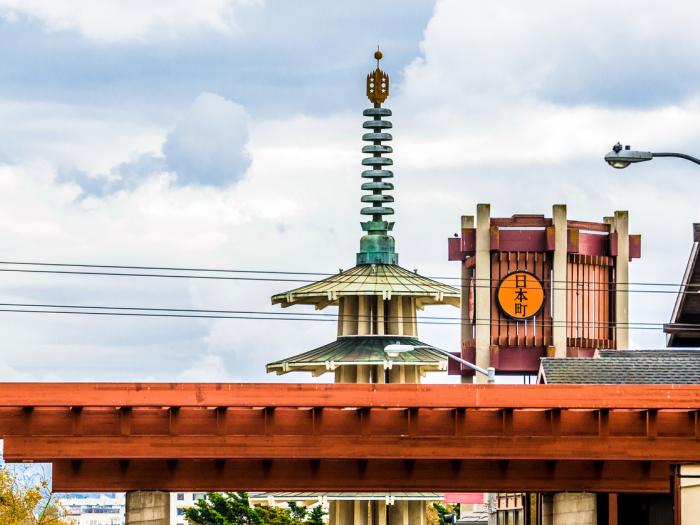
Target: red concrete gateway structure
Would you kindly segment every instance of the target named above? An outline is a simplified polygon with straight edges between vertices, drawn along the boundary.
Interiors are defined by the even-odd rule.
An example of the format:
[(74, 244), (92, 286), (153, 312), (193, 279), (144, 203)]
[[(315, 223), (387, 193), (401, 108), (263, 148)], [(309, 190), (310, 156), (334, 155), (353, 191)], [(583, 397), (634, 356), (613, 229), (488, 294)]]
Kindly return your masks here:
[[(489, 204), (479, 204), (477, 208), (476, 224), (473, 216), (462, 216), (461, 234), (449, 239), (449, 259), (462, 263), (462, 357), (484, 368), (491, 366), (500, 374), (537, 375), (541, 357), (591, 357), (596, 349), (625, 349), (628, 345), (628, 293), (627, 289), (629, 261), (641, 255), (641, 236), (628, 234), (628, 213), (620, 210), (600, 223), (568, 220), (566, 205), (553, 205), (552, 219), (541, 215), (514, 215), (508, 218), (491, 218)], [(473, 372), (465, 367), (450, 372), (470, 377)]]

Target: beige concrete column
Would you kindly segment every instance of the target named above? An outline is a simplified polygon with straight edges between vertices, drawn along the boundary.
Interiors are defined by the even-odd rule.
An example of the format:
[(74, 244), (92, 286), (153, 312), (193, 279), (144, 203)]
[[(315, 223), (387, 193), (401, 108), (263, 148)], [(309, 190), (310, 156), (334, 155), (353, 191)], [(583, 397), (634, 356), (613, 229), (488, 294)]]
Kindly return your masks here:
[(383, 365), (377, 365), (375, 369), (375, 383), (385, 383), (385, 370)]
[(691, 465), (681, 465), (680, 470), (680, 495), (681, 525), (687, 525), (697, 523), (700, 516), (700, 477), (682, 477), (685, 476), (700, 476), (700, 464), (693, 464)]
[(403, 310), (403, 296), (397, 296), (392, 301), (394, 307), (393, 310), (393, 314), (396, 320), (396, 334), (391, 335), (404, 335)]
[(404, 297), (403, 300), (403, 334), (409, 336), (416, 336), (417, 332), (416, 330), (417, 326), (416, 311), (415, 298), (411, 297)]
[(346, 365), (344, 366), (339, 366), (335, 371), (335, 383), (353, 383), (357, 382), (357, 367), (354, 365)]
[(387, 505), (386, 501), (375, 501), (373, 507), (374, 514), (373, 519), (373, 525), (387, 525)]
[(591, 493), (556, 493), (553, 498), (553, 525), (597, 525), (597, 516), (596, 495)]
[(394, 365), (389, 371), (389, 383), (406, 383), (405, 374), (405, 367), (394, 364)]
[(389, 509), (389, 521), (388, 525), (414, 525), (409, 520), (408, 501), (396, 501)]
[(338, 525), (338, 508), (337, 501), (330, 501), (328, 504), (329, 508), (328, 513), (328, 525)]
[(353, 500), (354, 508), (353, 525), (368, 525), (368, 518), (369, 514), (368, 501)]
[(421, 525), (425, 523), (425, 501), (408, 501), (408, 523), (411, 525)]
[(553, 525), (553, 494), (542, 494), (541, 498), (542, 518), (542, 525)]
[(367, 296), (359, 296), (358, 319), (358, 328), (357, 335), (370, 335), (371, 331), (371, 316), (370, 301), (371, 297)]
[(629, 279), (629, 246), (628, 215), (628, 211), (616, 211), (614, 218), (615, 231), (617, 234), (617, 253), (615, 270), (616, 282), (616, 302), (615, 307), (616, 335), (617, 349), (627, 349), (629, 346), (629, 331), (628, 327), (629, 315), (628, 297)]
[(555, 248), (553, 256), (552, 289), (552, 301), (553, 345), (555, 349), (555, 357), (566, 357), (567, 347), (566, 329), (568, 320), (567, 315), (567, 259), (568, 237), (567, 212), (566, 205), (553, 205), (553, 224), (555, 231)]
[(371, 365), (356, 365), (356, 383), (371, 383)]
[(170, 495), (168, 492), (156, 491), (134, 491), (126, 493), (125, 510), (125, 525), (169, 525), (170, 521)]
[(329, 525), (354, 525), (354, 501), (346, 501), (338, 500), (333, 502), (332, 501), (335, 512), (331, 515), (329, 515)]
[(340, 299), (342, 306), (342, 316), (339, 320), (339, 325), (341, 328), (341, 335), (347, 336), (352, 335), (357, 335), (358, 297), (347, 296)]
[(376, 297), (377, 313), (377, 320), (376, 335), (385, 335), (386, 326), (384, 300), (381, 296)]
[[(471, 296), (471, 280), (474, 276), (474, 270), (466, 267), (466, 261), (461, 262), (461, 291), (460, 314), (461, 321), (460, 325), (461, 331), (461, 346), (474, 346), (474, 320), (470, 318), (470, 311), (469, 307)], [(474, 216), (461, 216), (461, 231), (463, 237), (466, 230), (474, 228)], [(461, 376), (459, 380), (463, 383), (472, 383), (472, 377), (468, 376)]]
[[(490, 272), (491, 263), (490, 258), (490, 204), (477, 204), (477, 212), (475, 268), (476, 285), (475, 298), (475, 306), (476, 328), (475, 332), (476, 364), (483, 368), (488, 368), (490, 364), (490, 282), (491, 277)], [(487, 378), (481, 374), (474, 374), (474, 382), (487, 383)]]

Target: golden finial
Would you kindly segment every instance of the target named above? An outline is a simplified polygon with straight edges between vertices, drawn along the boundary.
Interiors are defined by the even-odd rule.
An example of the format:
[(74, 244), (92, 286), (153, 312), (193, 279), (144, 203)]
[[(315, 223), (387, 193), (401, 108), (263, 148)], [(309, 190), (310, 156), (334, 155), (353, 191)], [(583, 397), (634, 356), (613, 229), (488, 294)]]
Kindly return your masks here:
[(379, 61), (382, 59), (383, 55), (379, 48), (378, 48), (373, 57), (377, 60), (377, 68), (367, 76), (367, 82), (366, 95), (373, 104), (381, 104), (386, 100), (389, 94), (389, 76), (379, 68)]

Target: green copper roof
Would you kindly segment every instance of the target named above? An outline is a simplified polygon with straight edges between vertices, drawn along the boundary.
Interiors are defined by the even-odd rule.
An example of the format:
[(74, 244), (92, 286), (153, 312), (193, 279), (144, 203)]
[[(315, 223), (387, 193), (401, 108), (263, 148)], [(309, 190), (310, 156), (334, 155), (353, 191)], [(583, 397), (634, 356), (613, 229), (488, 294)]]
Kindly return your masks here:
[(416, 338), (403, 336), (345, 336), (339, 338), (335, 341), (304, 353), (267, 364), (266, 369), (268, 373), (275, 372), (279, 375), (294, 371), (304, 371), (313, 372), (318, 375), (327, 371), (335, 370), (338, 366), (351, 365), (381, 365), (386, 369), (396, 366), (408, 365), (419, 366), (432, 370), (447, 370), (447, 360), (445, 356), (428, 349), (418, 349), (389, 358), (384, 351), (386, 345), (395, 343), (420, 346), (425, 344)]
[(318, 310), (336, 302), (343, 296), (378, 295), (390, 300), (394, 296), (410, 296), (416, 298), (416, 303), (419, 308), (429, 304), (450, 304), (459, 307), (460, 291), (456, 288), (422, 276), (396, 265), (377, 264), (379, 265), (361, 265), (327, 278), (272, 297), (272, 304), (280, 304), (285, 307), (295, 304), (315, 304)]

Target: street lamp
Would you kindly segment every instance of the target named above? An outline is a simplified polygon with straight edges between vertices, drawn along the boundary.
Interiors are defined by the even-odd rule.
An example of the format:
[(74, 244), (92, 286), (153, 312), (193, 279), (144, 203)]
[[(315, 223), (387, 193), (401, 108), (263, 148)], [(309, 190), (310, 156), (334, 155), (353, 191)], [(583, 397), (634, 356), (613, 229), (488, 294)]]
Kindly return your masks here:
[(388, 344), (384, 348), (384, 352), (390, 357), (397, 357), (399, 354), (419, 349), (428, 349), (437, 352), (466, 366), (477, 372), (487, 376), (487, 383), (495, 383), (495, 367), (489, 367), (485, 369), (456, 356), (445, 350), (435, 347), (427, 345)]
[(685, 159), (700, 165), (700, 159), (694, 157), (683, 153), (661, 152), (653, 152), (631, 150), (630, 145), (623, 146), (618, 142), (604, 158), (607, 163), (614, 168), (619, 169), (625, 168), (632, 163), (642, 162), (651, 160), (657, 157), (673, 157)]

